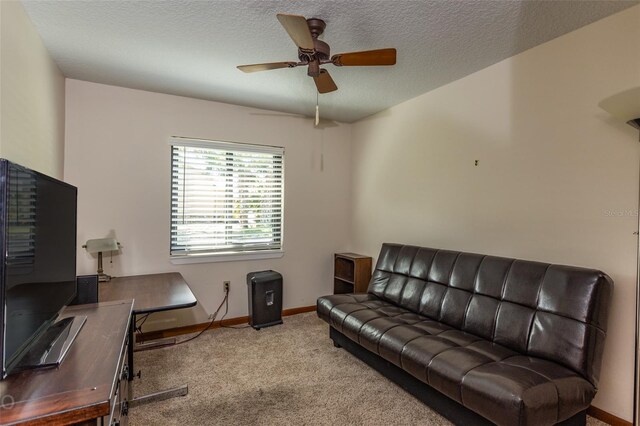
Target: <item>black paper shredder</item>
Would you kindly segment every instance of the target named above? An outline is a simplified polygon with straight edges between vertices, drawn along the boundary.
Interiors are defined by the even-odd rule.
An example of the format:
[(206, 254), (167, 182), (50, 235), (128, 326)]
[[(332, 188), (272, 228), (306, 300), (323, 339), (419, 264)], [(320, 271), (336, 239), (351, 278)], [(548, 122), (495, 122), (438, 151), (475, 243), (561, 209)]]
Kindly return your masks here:
[(247, 276), (249, 311), (249, 322), (252, 327), (257, 330), (266, 327), (282, 323), (282, 286), (283, 280), (281, 274), (275, 271), (268, 270), (264, 271), (250, 272)]

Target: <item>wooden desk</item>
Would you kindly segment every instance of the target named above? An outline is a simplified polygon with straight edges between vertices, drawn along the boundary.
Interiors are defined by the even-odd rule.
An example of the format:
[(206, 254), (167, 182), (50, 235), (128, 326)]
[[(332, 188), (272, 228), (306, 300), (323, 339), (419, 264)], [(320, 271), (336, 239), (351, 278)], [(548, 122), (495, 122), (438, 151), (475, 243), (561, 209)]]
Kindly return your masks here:
[(134, 299), (133, 311), (135, 315), (193, 307), (198, 302), (183, 277), (180, 273), (161, 273), (147, 275), (116, 277), (107, 282), (99, 282), (99, 301), (129, 300)]
[[(129, 382), (134, 379), (135, 374), (133, 354), (134, 350), (136, 321), (137, 315), (194, 307), (198, 302), (180, 273), (160, 273), (146, 275), (118, 277), (99, 284), (99, 301), (111, 301), (125, 299), (134, 299), (133, 309), (129, 331), (129, 339), (131, 343), (128, 348)], [(174, 396), (185, 395), (189, 391), (185, 385), (179, 388), (159, 392), (153, 395), (130, 400), (132, 404), (147, 402), (147, 400), (159, 400)]]
[[(101, 418), (104, 424), (110, 424), (112, 414), (117, 417), (122, 411), (126, 411), (126, 388), (120, 387), (127, 384), (127, 380), (120, 380), (126, 368), (125, 346), (127, 342), (127, 332), (132, 310), (133, 302), (130, 300), (66, 307), (61, 318), (80, 315), (87, 315), (87, 320), (60, 366), (56, 368), (30, 370), (10, 375), (0, 383), (0, 393), (2, 400), (0, 407), (0, 424), (29, 424), (33, 425), (50, 424), (73, 424), (81, 422), (94, 423)], [(125, 405), (121, 407), (120, 398)]]

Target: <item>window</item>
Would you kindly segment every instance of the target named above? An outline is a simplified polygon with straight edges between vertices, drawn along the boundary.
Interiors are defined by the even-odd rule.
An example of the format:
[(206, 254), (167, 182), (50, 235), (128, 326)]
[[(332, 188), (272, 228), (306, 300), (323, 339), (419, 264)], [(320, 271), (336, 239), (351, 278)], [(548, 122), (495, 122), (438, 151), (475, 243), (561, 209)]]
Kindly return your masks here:
[(198, 257), (205, 255), (238, 255), (282, 253), (284, 176), (284, 148), (235, 143), (177, 138), (172, 138), (171, 181), (171, 213), (170, 252), (173, 258)]

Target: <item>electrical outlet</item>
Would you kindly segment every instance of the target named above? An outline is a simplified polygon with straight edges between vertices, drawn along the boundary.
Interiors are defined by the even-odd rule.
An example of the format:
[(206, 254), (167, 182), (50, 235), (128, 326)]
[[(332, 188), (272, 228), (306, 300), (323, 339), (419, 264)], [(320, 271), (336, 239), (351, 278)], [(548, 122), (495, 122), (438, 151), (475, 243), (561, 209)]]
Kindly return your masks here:
[(223, 288), (225, 293), (228, 293), (230, 288), (230, 281), (224, 281), (223, 284)]

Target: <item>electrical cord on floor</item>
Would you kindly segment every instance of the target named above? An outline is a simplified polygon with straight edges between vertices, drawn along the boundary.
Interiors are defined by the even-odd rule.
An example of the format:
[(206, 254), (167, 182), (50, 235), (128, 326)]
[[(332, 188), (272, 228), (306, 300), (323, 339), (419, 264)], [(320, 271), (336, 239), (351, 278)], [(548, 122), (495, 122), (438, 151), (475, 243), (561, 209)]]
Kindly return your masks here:
[(228, 313), (228, 304), (229, 306), (228, 299), (229, 291), (228, 289), (226, 293), (225, 304), (225, 312), (221, 318), (219, 323), (222, 328), (240, 329), (249, 328), (250, 326), (249, 324), (243, 325), (242, 326), (224, 325), (223, 322), (224, 319)]
[(228, 291), (227, 291), (223, 300), (214, 313), (210, 322), (205, 328), (196, 335), (187, 339), (180, 341), (177, 342), (173, 345), (177, 345), (182, 344), (188, 342), (197, 338), (201, 335), (206, 331), (210, 329), (214, 323), (219, 312), (223, 305), (223, 304), (227, 303), (228, 305)]
[[(184, 340), (177, 342), (170, 346), (182, 344), (188, 342), (197, 338), (212, 327), (216, 320), (217, 316), (223, 305), (225, 305), (225, 312), (219, 322), (220, 327), (229, 328), (241, 329), (250, 327), (250, 325), (240, 326), (231, 326), (223, 325), (223, 321), (225, 317), (228, 313), (228, 308), (229, 290), (226, 290), (223, 300), (217, 308), (213, 315), (211, 320), (209, 324), (202, 330), (196, 335)], [(136, 320), (135, 331), (137, 333), (141, 336), (143, 335), (142, 331), (142, 327), (151, 313), (149, 313)]]

